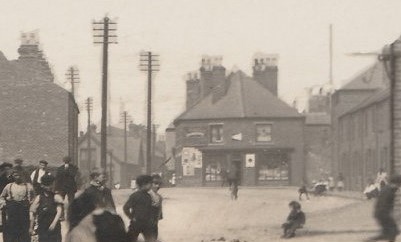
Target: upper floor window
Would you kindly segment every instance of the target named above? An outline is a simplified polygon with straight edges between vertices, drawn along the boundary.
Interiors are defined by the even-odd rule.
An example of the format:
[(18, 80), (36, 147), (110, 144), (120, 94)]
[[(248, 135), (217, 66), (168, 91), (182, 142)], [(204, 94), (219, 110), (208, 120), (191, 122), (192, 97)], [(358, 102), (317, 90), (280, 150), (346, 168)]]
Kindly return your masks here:
[(271, 142), (272, 140), (272, 124), (269, 124), (266, 123), (262, 124), (256, 124), (256, 141), (259, 142)]
[(213, 143), (222, 143), (223, 141), (223, 124), (213, 124), (211, 125), (210, 126), (210, 142)]

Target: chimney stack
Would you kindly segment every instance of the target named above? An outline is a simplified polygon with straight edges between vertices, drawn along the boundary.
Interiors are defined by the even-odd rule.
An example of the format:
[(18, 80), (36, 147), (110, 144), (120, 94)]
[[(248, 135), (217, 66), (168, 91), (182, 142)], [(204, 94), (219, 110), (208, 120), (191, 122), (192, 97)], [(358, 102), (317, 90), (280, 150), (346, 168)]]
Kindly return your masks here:
[(276, 54), (270, 54), (256, 53), (253, 58), (253, 79), (259, 82), (273, 94), (276, 96), (278, 95), (278, 62), (279, 56)]
[(220, 56), (203, 56), (202, 59), (202, 64), (200, 70), (200, 82), (201, 98), (203, 98), (207, 96), (211, 93), (212, 89), (220, 85), (224, 85), (225, 83), (225, 78), (226, 70), (222, 65), (222, 59), (224, 59)]
[(201, 89), (200, 80), (197, 72), (190, 72), (192, 73), (188, 73), (186, 83), (186, 109), (189, 109), (201, 100)]

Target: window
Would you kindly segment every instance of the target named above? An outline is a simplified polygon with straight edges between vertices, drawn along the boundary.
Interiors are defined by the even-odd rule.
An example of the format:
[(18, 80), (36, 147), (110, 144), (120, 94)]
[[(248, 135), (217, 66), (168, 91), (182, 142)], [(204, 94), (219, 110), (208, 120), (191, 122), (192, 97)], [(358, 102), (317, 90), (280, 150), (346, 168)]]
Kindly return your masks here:
[(224, 169), (221, 162), (217, 160), (211, 160), (209, 164), (206, 165), (205, 172), (205, 181), (221, 181), (222, 179), (222, 170)]
[(266, 154), (260, 158), (264, 159), (259, 163), (259, 173), (258, 180), (262, 181), (269, 180), (288, 180), (289, 167), (288, 162), (285, 155)]
[(272, 140), (272, 124), (256, 124), (256, 141), (259, 142), (271, 142)]
[(213, 143), (222, 143), (223, 141), (223, 125), (221, 124), (212, 124), (214, 125), (210, 125), (210, 142)]

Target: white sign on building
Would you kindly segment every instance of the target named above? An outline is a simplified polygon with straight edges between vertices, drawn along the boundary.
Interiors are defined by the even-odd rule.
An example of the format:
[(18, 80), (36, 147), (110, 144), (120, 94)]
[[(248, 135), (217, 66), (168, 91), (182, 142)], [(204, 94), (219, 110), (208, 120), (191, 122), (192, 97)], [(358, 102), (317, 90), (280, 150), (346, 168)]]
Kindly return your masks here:
[(246, 154), (245, 159), (245, 166), (248, 167), (255, 167), (255, 154)]

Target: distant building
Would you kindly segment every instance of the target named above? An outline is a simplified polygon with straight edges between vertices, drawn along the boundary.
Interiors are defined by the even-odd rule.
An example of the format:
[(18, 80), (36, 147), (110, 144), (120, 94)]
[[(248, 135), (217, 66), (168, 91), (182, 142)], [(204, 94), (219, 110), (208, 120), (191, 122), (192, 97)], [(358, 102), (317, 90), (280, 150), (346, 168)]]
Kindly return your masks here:
[[(107, 167), (106, 172), (110, 175), (113, 183), (120, 183), (121, 187), (129, 187), (132, 179), (134, 179), (139, 175), (145, 173), (146, 155), (146, 140), (137, 134), (137, 128), (142, 126), (131, 123), (130, 126), (131, 130), (128, 130), (127, 137), (127, 161), (125, 161), (124, 138), (124, 130), (112, 126), (108, 126), (107, 145), (108, 152), (107, 153)], [(101, 168), (100, 159), (100, 134), (96, 130), (96, 126), (92, 126), (90, 147), (91, 153), (91, 160), (89, 160), (88, 153), (88, 133), (84, 134), (80, 139), (79, 144), (79, 160), (78, 164), (82, 174), (84, 184), (88, 179), (90, 172), (97, 168)], [(156, 143), (152, 158), (152, 172), (160, 172), (162, 169), (162, 164), (164, 160), (164, 146), (160, 147), (160, 143)]]
[(347, 83), (333, 94), (332, 108), (333, 156), (333, 166), (336, 171), (344, 175), (347, 189), (360, 190), (365, 186), (369, 179), (375, 178), (376, 174), (380, 168), (385, 168), (388, 173), (389, 163), (390, 124), (389, 93), (388, 86), (389, 80), (382, 63), (378, 62), (372, 66), (365, 70)]
[(331, 144), (331, 118), (329, 113), (325, 113), (319, 112), (315, 113), (311, 113), (307, 112), (309, 113), (305, 113), (306, 118), (305, 125), (305, 150), (306, 176), (309, 182), (314, 180), (325, 179), (330, 175), (334, 176), (331, 171)]
[(203, 57), (199, 75), (189, 75), (191, 79), (187, 81), (187, 110), (174, 120), (174, 124), (167, 129), (166, 139), (175, 140), (175, 145), (166, 144), (175, 158), (175, 167), (178, 185), (211, 186), (220, 185), (226, 171), (233, 168), (239, 171), (239, 176), (242, 185), (297, 185), (301, 183), (305, 175), (304, 164), (304, 127), (305, 117), (277, 97), (277, 63), (278, 59), (277, 55), (258, 55), (254, 57), (253, 78), (249, 77), (241, 71), (235, 71), (226, 76), (225, 69), (221, 64), (221, 57)]
[(0, 51), (0, 114), (0, 154), (3, 161), (11, 161), (17, 157), (24, 159), (26, 165), (36, 165), (38, 161), (44, 159), (48, 161), (50, 166), (59, 166), (62, 162), (62, 158), (67, 155), (73, 158), (73, 162), (77, 162), (78, 126), (78, 117), (79, 111), (73, 96), (67, 91), (54, 82), (54, 78), (48, 63), (39, 47), (39, 42), (37, 38), (37, 33), (24, 33), (21, 38), (22, 42), (18, 50), (19, 56), (17, 60), (8, 60)]
[[(113, 183), (120, 183), (122, 188), (129, 187), (131, 180), (144, 172), (145, 156), (145, 152), (143, 140), (141, 138), (129, 136), (127, 138), (127, 161), (124, 160), (125, 155), (124, 144), (124, 135), (119, 133), (119, 129), (109, 126), (108, 130), (109, 134), (107, 138), (107, 167), (106, 171), (111, 177)], [(97, 168), (101, 168), (100, 157), (100, 133), (96, 133), (96, 127), (92, 126), (90, 147), (91, 153), (91, 160), (88, 159), (88, 132), (81, 138), (79, 144), (79, 160), (78, 165), (84, 180), (88, 181), (90, 172)]]

